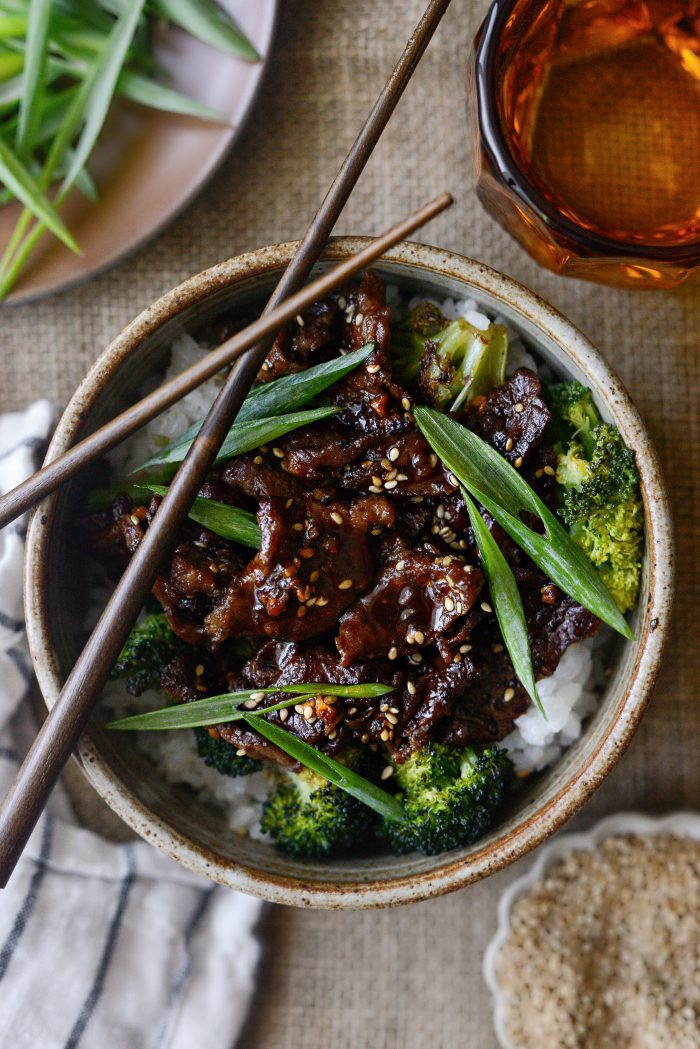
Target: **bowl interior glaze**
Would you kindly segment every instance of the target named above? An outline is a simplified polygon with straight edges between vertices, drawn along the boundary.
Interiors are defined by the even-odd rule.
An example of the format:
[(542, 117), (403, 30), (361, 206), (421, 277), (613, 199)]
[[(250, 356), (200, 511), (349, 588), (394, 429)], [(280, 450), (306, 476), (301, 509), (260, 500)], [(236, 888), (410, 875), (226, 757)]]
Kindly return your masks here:
[[(600, 704), (581, 737), (552, 768), (530, 780), (499, 826), (475, 845), (436, 857), (379, 855), (326, 862), (291, 860), (265, 844), (233, 835), (221, 813), (198, 802), (188, 789), (166, 785), (128, 735), (101, 730), (99, 709), (78, 750), (76, 758), (90, 781), (111, 807), (138, 833), (185, 865), (225, 885), (284, 904), (352, 908), (408, 902), (455, 889), (503, 867), (537, 845), (580, 806), (611, 769), (631, 737), (648, 698), (659, 663), (669, 615), (672, 580), (672, 546), (667, 505), (656, 457), (638, 415), (616, 377), (580, 332), (545, 303), (513, 281), (481, 265), (448, 252), (407, 243), (392, 251), (375, 267), (380, 276), (407, 292), (477, 299), (489, 313), (502, 315), (558, 374), (574, 376), (592, 387), (601, 413), (619, 426), (626, 441), (637, 452), (645, 504), (647, 539), (642, 596), (632, 620), (636, 642), (612, 641), (613, 667)], [(142, 313), (103, 354), (79, 388), (62, 417), (47, 456), (52, 458), (115, 414), (153, 384), (153, 376), (167, 365), (169, 346), (179, 331), (193, 332), (234, 307), (261, 304), (296, 247), (288, 243), (235, 258), (189, 280)], [(84, 475), (47, 500), (35, 514), (27, 537), (26, 604), (30, 645), (40, 685), (48, 707), (53, 705), (78, 652), (85, 603), (80, 550), (70, 540), (71, 522), (89, 475)], [(364, 238), (333, 240), (322, 266), (359, 249)]]

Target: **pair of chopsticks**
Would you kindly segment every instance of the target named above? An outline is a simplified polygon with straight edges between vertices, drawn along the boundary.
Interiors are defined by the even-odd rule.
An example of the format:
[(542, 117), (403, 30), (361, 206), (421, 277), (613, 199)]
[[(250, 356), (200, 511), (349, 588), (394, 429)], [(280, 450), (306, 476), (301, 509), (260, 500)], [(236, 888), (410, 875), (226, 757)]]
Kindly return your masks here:
[(445, 193), (402, 221), (360, 252), (299, 291), (319, 257), (344, 206), (451, 0), (431, 0), (307, 231), (296, 254), (277, 285), (261, 317), (195, 365), (84, 440), (0, 500), (0, 528), (116, 444), (226, 365), (234, 364), (159, 509), (132, 558), (32, 746), (0, 810), (0, 888), (7, 883), (57, 779), (88, 722), (89, 716), (163, 563), (176, 544), (180, 526), (189, 509), (269, 351), (271, 339), (281, 326), (318, 298), (328, 293), (451, 204), (452, 198)]

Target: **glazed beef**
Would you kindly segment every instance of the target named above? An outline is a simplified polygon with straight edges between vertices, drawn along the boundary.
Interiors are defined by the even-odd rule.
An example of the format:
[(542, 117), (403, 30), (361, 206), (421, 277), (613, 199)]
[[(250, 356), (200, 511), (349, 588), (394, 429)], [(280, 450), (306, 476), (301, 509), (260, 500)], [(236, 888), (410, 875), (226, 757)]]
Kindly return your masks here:
[(540, 441), (552, 416), (541, 396), (541, 384), (533, 372), (521, 367), (503, 385), (493, 390), (488, 396), (476, 398), (467, 408), (464, 414), (467, 425), (484, 440), (489, 442), (513, 465), (520, 467)]
[[(187, 521), (174, 554), (164, 564), (153, 589), (177, 636), (193, 648), (165, 669), (162, 685), (181, 702), (243, 688), (280, 687), (292, 682), (385, 683), (393, 690), (381, 698), (357, 700), (316, 696), (267, 717), (328, 753), (339, 753), (350, 742), (380, 746), (398, 762), (431, 739), (453, 746), (504, 739), (530, 701), (516, 678), (493, 611), (461, 492), (414, 424), (412, 394), (394, 382), (389, 353), (389, 315), (381, 283), (370, 273), (360, 283), (316, 304), (278, 337), (260, 376), (265, 381), (374, 342), (372, 355), (325, 394), (338, 411), (332, 418), (292, 433), (212, 471), (199, 494), (224, 503), (256, 509), (263, 539), (256, 555)], [(520, 368), (500, 387), (470, 404), (461, 418), (519, 469), (551, 504), (556, 458), (545, 442), (550, 415), (535, 374)], [(552, 585), (484, 511), (486, 523), (514, 571), (524, 605), (537, 677), (552, 674), (568, 645), (594, 633), (599, 621)], [(107, 512), (85, 519), (81, 532), (104, 563), (118, 573), (139, 544), (161, 501), (135, 507), (125, 495)], [(294, 767), (293, 761), (241, 722), (216, 727), (221, 737), (248, 754)], [(253, 654), (241, 655), (242, 639)]]

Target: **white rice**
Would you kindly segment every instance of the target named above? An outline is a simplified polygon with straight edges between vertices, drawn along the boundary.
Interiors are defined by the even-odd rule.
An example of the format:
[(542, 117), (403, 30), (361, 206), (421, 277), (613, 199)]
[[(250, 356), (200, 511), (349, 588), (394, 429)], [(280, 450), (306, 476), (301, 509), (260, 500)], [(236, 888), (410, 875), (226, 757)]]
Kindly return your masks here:
[[(515, 721), (516, 728), (503, 742), (518, 772), (540, 771), (556, 761), (581, 734), (584, 720), (597, 708), (601, 669), (594, 652), (600, 649), (600, 639), (577, 642), (566, 651), (555, 673), (538, 683), (538, 691), (547, 714), (546, 720), (534, 706)], [(147, 755), (167, 782), (190, 786), (202, 802), (223, 809), (234, 832), (265, 840), (259, 826), (263, 803), (275, 781), (274, 772), (266, 771), (232, 779), (210, 768), (198, 757), (193, 732), (167, 732), (134, 733), (137, 746)], [(198, 388), (110, 454), (109, 460), (118, 477), (135, 468), (152, 456), (156, 449), (204, 416), (219, 388), (214, 378)], [(122, 682), (111, 682), (103, 694), (103, 703), (113, 717), (163, 706), (163, 695), (152, 691), (136, 698), (127, 694)], [(483, 331), (491, 321), (475, 300), (448, 300), (432, 300), (450, 320), (461, 317)], [(174, 340), (167, 378), (177, 374), (200, 357), (205, 348), (184, 333)], [(543, 372), (518, 335), (500, 316), (494, 319), (508, 328), (509, 340), (508, 375), (521, 366)], [(389, 286), (387, 298), (393, 309), (401, 302), (398, 290)], [(409, 309), (426, 299), (418, 297), (408, 301)]]

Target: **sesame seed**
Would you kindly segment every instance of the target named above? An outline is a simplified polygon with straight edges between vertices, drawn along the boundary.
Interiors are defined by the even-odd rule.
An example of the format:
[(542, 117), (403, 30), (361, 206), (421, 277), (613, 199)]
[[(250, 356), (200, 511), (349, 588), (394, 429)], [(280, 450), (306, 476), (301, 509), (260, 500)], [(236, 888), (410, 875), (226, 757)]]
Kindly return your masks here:
[(369, 491), (374, 494), (381, 494), (382, 490), (383, 489), (379, 486), (373, 484), (369, 486)]
[(401, 402), (402, 406), (405, 411), (409, 411), (411, 407), (411, 403), (408, 397), (403, 397)]
[(313, 706), (309, 704), (309, 705), (304, 706), (303, 711), (303, 716), (307, 721), (312, 719), (315, 715), (315, 710)]
[(352, 706), (347, 712), (349, 716), (354, 716), (357, 712), (357, 708), (356, 706)]
[(380, 364), (374, 364), (366, 367), (366, 371), (370, 374), (376, 374), (380, 369)]
[(199, 677), (203, 675), (205, 671), (204, 665), (200, 664), (198, 664), (195, 668), (195, 674), (198, 678)]
[(388, 659), (392, 661), (396, 659), (398, 655), (398, 651), (396, 647), (392, 646), (388, 652)]
[(256, 455), (253, 460), (254, 465), (261, 465), (263, 461), (263, 457), (260, 455)]
[(309, 576), (309, 581), (314, 584), (319, 578), (320, 574), (319, 570), (313, 570)]
[(535, 471), (535, 477), (539, 479), (543, 476), (544, 471), (543, 469), (539, 469)]
[(395, 715), (388, 711), (385, 715), (386, 720), (392, 725), (396, 725), (398, 723), (398, 719)]
[(298, 607), (296, 614), (297, 618), (303, 618), (307, 613), (307, 606), (303, 604)]
[(288, 717), (288, 709), (284, 708), (279, 711), (279, 716), (281, 721), (286, 721)]
[(343, 524), (343, 518), (341, 514), (337, 511), (333, 511), (330, 516), (333, 521), (338, 524)]
[(344, 296), (340, 296), (338, 299), (338, 306), (340, 310), (345, 310), (347, 306), (347, 301)]
[(495, 654), (499, 654), (503, 652), (504, 651), (504, 647), (502, 644), (498, 643), (499, 644), (494, 644), (492, 647), (492, 652)]
[(380, 487), (381, 489), (382, 483), (382, 479), (377, 475), (372, 475), (372, 481), (374, 485)]
[(404, 481), (408, 480), (408, 476), (406, 474), (402, 473), (397, 473), (396, 476), (396, 480), (399, 481)]
[(457, 487), (459, 483), (455, 475), (450, 472), (447, 476), (448, 481), (452, 486)]
[(360, 312), (358, 312), (355, 317), (355, 321), (354, 322), (356, 326), (359, 326), (362, 322), (364, 318), (363, 314)]
[(284, 458), (284, 452), (281, 448), (277, 447), (273, 447), (272, 452), (274, 456), (280, 459)]
[(338, 585), (338, 589), (343, 590), (350, 589), (353, 585), (353, 580), (348, 578), (341, 581)]
[(370, 738), (368, 734), (366, 733), (361, 736), (360, 741), (361, 743), (366, 744), (368, 743)]
[(300, 556), (305, 559), (308, 559), (314, 556), (314, 549), (311, 547), (304, 547), (299, 550)]
[(390, 707), (389, 708), (390, 712), (394, 714), (399, 714), (399, 709), (396, 707), (392, 706)]
[(241, 757), (246, 756), (246, 750), (243, 748), (238, 748), (236, 751), (236, 756)]
[(421, 653), (415, 653), (409, 656), (410, 661), (416, 664), (421, 664), (423, 661), (423, 657)]
[(383, 781), (389, 779), (393, 774), (393, 767), (390, 765), (386, 765), (383, 769), (380, 775), (380, 779)]
[(295, 712), (302, 714), (304, 708), (304, 704), (295, 704), (294, 707)]
[(425, 643), (425, 636), (422, 631), (418, 630), (414, 635), (415, 642), (420, 645)]
[(248, 699), (248, 700), (244, 702), (243, 706), (247, 709), (252, 709), (256, 707), (257, 701), (252, 699)]
[(139, 525), (139, 519), (137, 515), (135, 514), (131, 514), (130, 517), (131, 522), (135, 525)]
[(465, 654), (471, 651), (473, 646), (470, 644), (465, 644), (467, 643), (460, 645), (459, 649), (460, 653)]
[(447, 611), (450, 612), (454, 611), (455, 605), (454, 600), (450, 597), (446, 597), (444, 602), (444, 606)]
[(303, 530), (303, 524), (301, 523), (296, 523), (292, 525), (292, 529), (299, 532)]
[(438, 458), (436, 454), (435, 453), (431, 453), (429, 460), (431, 466), (434, 467), (436, 466), (438, 462)]
[(327, 695), (322, 697), (323, 701), (326, 705), (331, 706), (337, 702), (338, 698), (337, 696)]
[(382, 705), (381, 703), (379, 709), (381, 713), (383, 713), (389, 710), (389, 704), (387, 703), (383, 703)]
[(334, 729), (328, 733), (327, 738), (330, 740), (334, 740), (337, 736), (337, 731)]
[(388, 453), (388, 457), (390, 461), (395, 462), (399, 457), (400, 453), (398, 447), (394, 446), (389, 449)]
[(373, 462), (370, 460), (364, 460), (361, 465), (365, 469), (369, 469), (373, 466)]
[(514, 443), (512, 438), (508, 437), (505, 445), (505, 449), (508, 453), (509, 452), (513, 449)]
[(461, 662), (462, 658), (462, 657), (461, 653), (457, 652), (453, 657), (452, 662), (457, 663)]
[(522, 466), (523, 462), (523, 458), (522, 456), (518, 456), (514, 461), (514, 466), (517, 470), (518, 469)]
[(289, 509), (293, 504), (293, 499), (289, 497), (286, 501), (285, 505), (285, 509)]
[(548, 465), (543, 468), (545, 474), (549, 476), (553, 476), (557, 475), (555, 470), (552, 466)]
[(514, 698), (515, 694), (515, 688), (509, 687), (504, 691), (503, 698), (504, 702), (510, 702)]
[(519, 414), (525, 411), (524, 404), (521, 402), (517, 402), (514, 406), (514, 411)]
[(254, 691), (256, 692), (251, 692), (250, 699), (257, 703), (261, 701), (265, 698), (265, 692), (261, 691)]
[(396, 480), (387, 480), (384, 484), (385, 490), (392, 490), (397, 487), (398, 481)]
[(384, 729), (380, 734), (380, 738), (383, 742), (387, 742), (390, 738), (390, 733), (388, 730)]
[(382, 531), (381, 527), (377, 527), (370, 530), (370, 534), (373, 536), (378, 536), (380, 535)]
[(396, 564), (396, 569), (397, 571), (401, 571), (405, 566), (405, 561), (403, 560), (399, 560)]
[(323, 596), (317, 598), (316, 603), (317, 607), (322, 607), (328, 604), (328, 598), (327, 598)]
[(407, 690), (411, 696), (416, 694), (416, 688), (415, 684), (411, 680), (407, 680), (406, 684)]
[(300, 327), (304, 327), (305, 323), (304, 319), (303, 318), (299, 313), (295, 318), (297, 323)]
[(484, 601), (483, 603), (482, 601), (480, 606), (482, 610), (486, 613), (491, 613), (493, 610), (491, 606), (491, 605)]
[(261, 370), (263, 371), (267, 371), (271, 368), (267, 361), (262, 364), (262, 366)]

